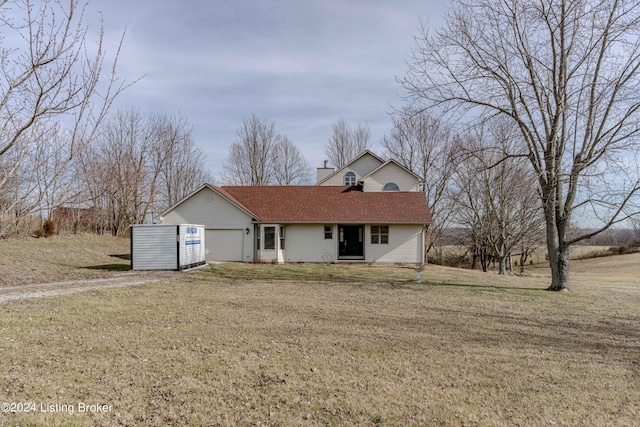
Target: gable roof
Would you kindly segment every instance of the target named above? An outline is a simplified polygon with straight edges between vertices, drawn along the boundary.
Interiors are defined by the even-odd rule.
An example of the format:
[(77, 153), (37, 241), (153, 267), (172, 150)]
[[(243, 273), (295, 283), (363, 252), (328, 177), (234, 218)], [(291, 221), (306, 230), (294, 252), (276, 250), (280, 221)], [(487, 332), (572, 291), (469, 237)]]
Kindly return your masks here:
[(164, 211), (159, 215), (162, 217), (166, 216), (169, 212), (175, 209), (189, 199), (202, 190), (206, 188), (211, 190), (227, 200), (239, 209), (243, 211), (251, 217), (256, 218), (255, 214), (249, 210), (238, 201), (236, 200), (230, 195), (223, 191), (217, 186), (205, 183), (175, 204)]
[(363, 192), (348, 186), (224, 186), (216, 188), (230, 200), (252, 213), (258, 222), (267, 223), (311, 223), (394, 224), (426, 224), (432, 222), (425, 194), (421, 192)]
[(382, 164), (386, 163), (382, 158), (378, 156), (374, 153), (369, 150), (365, 150), (365, 151), (355, 158), (343, 166), (316, 183), (315, 185), (320, 185), (335, 176), (342, 172), (344, 169), (349, 168), (352, 164), (356, 162), (366, 155), (369, 155), (373, 157), (377, 160)]
[(377, 168), (373, 170), (366, 175), (361, 178), (361, 180), (363, 180), (373, 175), (382, 169), (390, 164), (394, 164), (401, 168), (403, 170), (415, 177), (420, 183), (424, 180), (422, 178), (412, 171), (404, 166), (400, 163), (394, 159), (389, 159)]

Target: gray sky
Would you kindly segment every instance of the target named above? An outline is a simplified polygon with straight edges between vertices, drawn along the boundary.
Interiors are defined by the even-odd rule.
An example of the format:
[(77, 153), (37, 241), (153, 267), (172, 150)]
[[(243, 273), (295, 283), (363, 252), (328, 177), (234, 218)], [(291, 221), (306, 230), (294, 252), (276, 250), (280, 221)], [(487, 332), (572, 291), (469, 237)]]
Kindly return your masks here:
[(91, 0), (86, 19), (91, 24), (95, 23), (98, 11), (103, 14), (108, 48), (113, 51), (117, 39), (125, 27), (127, 31), (119, 65), (119, 75), (130, 81), (145, 74), (145, 78), (126, 91), (116, 103), (115, 108), (136, 108), (145, 113), (181, 114), (193, 125), (195, 140), (207, 157), (207, 165), (217, 178), (241, 120), (253, 114), (272, 119), (280, 133), (285, 134), (295, 143), (312, 167), (322, 166), (324, 145), (337, 118), (344, 118), (351, 126), (360, 121), (369, 123), (375, 150), (380, 151), (379, 142), (390, 127), (389, 110), (404, 103), (399, 96), (402, 92), (394, 77), (405, 74), (404, 56), (408, 55), (421, 18), (434, 27), (440, 24), (446, 1), (429, 0), (157, 0)]

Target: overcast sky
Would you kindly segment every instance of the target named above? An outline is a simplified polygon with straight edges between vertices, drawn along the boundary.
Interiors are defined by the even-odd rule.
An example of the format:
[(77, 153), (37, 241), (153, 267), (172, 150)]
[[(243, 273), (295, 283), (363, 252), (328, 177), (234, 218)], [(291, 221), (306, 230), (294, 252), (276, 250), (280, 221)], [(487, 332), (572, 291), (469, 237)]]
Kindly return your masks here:
[(136, 108), (145, 113), (181, 114), (192, 124), (196, 141), (207, 157), (207, 165), (217, 178), (241, 121), (252, 114), (272, 119), (280, 133), (285, 134), (295, 143), (312, 167), (322, 166), (324, 147), (336, 119), (343, 118), (349, 123), (367, 122), (371, 129), (375, 152), (380, 151), (379, 142), (390, 127), (389, 113), (393, 106), (402, 106), (402, 91), (394, 78), (405, 73), (404, 57), (408, 54), (421, 19), (433, 27), (440, 24), (446, 1), (427, 0), (91, 0), (86, 20), (96, 22), (99, 10), (103, 16), (111, 52), (118, 36), (126, 26), (126, 35), (119, 66), (120, 76), (132, 81), (137, 77), (147, 75), (123, 94), (116, 104), (116, 108)]

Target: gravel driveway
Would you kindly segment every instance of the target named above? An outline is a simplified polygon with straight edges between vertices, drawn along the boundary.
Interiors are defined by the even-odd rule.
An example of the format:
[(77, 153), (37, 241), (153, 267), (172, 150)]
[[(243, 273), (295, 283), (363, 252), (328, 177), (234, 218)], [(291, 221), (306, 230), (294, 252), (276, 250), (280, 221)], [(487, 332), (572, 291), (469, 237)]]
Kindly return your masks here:
[(118, 274), (108, 278), (75, 280), (67, 281), (4, 287), (0, 287), (0, 303), (29, 298), (64, 295), (99, 289), (134, 286), (161, 281), (170, 281), (181, 277), (184, 273), (172, 271), (160, 271), (156, 272), (138, 272)]

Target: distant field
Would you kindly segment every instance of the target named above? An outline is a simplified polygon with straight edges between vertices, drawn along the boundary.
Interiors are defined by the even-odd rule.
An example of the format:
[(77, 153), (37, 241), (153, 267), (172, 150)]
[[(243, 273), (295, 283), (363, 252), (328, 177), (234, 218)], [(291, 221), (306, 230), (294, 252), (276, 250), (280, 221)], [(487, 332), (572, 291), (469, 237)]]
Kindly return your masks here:
[[(640, 254), (573, 262), (573, 293), (544, 292), (549, 280), (546, 268), (532, 268), (525, 277), (499, 275), (429, 265), (422, 274), (423, 283), (416, 283), (414, 269), (339, 265), (261, 265), (225, 264), (188, 273), (177, 282), (91, 292), (69, 296), (28, 300), (0, 305), (0, 347), (4, 370), (0, 376), (1, 402), (37, 402), (36, 413), (0, 413), (0, 425), (443, 425), (586, 425), (636, 425), (640, 413)], [(79, 403), (108, 405), (105, 413), (78, 413)], [(40, 412), (42, 403), (75, 411)], [(84, 269), (84, 261), (74, 260), (59, 268)]]
[[(574, 246), (571, 250), (571, 259), (579, 259), (591, 257), (597, 254), (601, 254), (610, 248), (610, 246)], [(548, 263), (546, 256), (547, 253), (546, 248), (541, 246), (527, 259), (526, 266), (529, 266)], [(467, 249), (466, 247), (458, 245), (443, 246), (443, 255), (445, 258), (453, 256), (457, 256), (459, 257), (467, 253)], [(519, 266), (519, 255), (513, 257), (514, 269)], [(467, 262), (470, 262), (470, 256), (467, 254)]]

